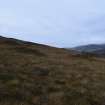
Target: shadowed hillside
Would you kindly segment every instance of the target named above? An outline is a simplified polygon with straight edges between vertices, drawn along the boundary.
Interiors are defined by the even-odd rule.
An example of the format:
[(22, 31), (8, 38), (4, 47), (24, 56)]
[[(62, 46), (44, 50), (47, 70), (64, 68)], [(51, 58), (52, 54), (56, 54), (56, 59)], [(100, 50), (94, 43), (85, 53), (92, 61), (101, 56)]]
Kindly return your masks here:
[(79, 55), (64, 49), (56, 48), (43, 45), (29, 42), (22, 41), (14, 39), (9, 39), (2, 37), (0, 37), (0, 105), (104, 105), (105, 103), (105, 59), (89, 55)]
[(88, 45), (80, 46), (73, 48), (72, 49), (81, 53), (84, 52), (82, 53), (87, 53), (96, 54), (96, 55), (101, 57), (105, 57), (105, 44), (92, 44)]

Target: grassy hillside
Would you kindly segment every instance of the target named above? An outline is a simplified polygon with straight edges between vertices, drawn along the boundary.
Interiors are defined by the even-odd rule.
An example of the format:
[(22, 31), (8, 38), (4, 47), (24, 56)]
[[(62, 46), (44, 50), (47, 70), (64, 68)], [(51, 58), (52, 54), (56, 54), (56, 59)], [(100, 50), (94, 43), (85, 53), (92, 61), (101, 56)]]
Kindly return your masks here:
[(56, 48), (51, 47), (38, 44), (34, 44), (29, 42), (24, 42), (19, 40), (11, 39), (0, 37), (0, 105), (104, 105), (105, 103), (105, 59), (99, 58), (94, 57), (96, 56), (82, 55), (77, 55), (67, 50)]

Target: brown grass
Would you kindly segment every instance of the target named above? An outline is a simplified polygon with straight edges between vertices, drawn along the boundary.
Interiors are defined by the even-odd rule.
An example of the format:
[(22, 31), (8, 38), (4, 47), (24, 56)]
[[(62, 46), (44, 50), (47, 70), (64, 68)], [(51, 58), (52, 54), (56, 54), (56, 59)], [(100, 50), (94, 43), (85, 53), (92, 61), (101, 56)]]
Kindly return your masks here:
[[(105, 59), (103, 58), (98, 58), (93, 55), (74, 55), (73, 53), (63, 49), (54, 48), (52, 47), (35, 44), (16, 40), (2, 38), (0, 44), (0, 105), (104, 105), (105, 103)], [(4, 41), (7, 40), (9, 41)]]

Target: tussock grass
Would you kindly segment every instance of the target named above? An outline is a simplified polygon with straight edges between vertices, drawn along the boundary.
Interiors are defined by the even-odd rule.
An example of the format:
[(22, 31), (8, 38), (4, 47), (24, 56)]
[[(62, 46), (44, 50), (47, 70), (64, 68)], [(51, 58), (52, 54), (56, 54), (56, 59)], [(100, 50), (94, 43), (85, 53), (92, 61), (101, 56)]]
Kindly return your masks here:
[(12, 39), (0, 38), (0, 105), (104, 105), (105, 103), (105, 59), (103, 58), (95, 57), (95, 55), (83, 54), (85, 55), (76, 55), (72, 53), (74, 52), (69, 52), (68, 50), (55, 48), (47, 46), (20, 41)]

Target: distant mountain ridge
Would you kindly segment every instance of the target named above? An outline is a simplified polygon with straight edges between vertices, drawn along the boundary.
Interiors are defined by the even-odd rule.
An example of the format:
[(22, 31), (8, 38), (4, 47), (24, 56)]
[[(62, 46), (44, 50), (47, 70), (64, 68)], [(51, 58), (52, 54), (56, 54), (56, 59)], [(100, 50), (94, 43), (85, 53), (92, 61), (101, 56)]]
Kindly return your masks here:
[(90, 45), (85, 45), (72, 48), (74, 50), (80, 53), (90, 53), (95, 54), (101, 56), (105, 56), (105, 44), (88, 44)]

